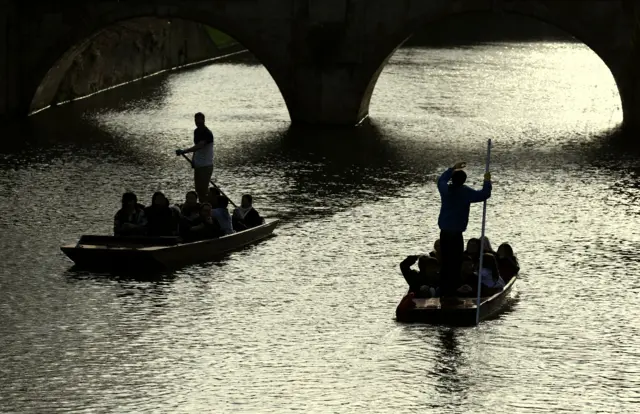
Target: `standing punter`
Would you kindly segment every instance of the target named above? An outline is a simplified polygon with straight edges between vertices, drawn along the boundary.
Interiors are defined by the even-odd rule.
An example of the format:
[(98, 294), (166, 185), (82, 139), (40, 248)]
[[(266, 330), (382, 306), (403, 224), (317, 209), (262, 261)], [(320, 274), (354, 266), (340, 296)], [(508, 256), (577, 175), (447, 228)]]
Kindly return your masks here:
[(205, 125), (205, 117), (203, 113), (197, 112), (194, 117), (197, 128), (194, 131), (194, 146), (183, 150), (177, 150), (175, 154), (180, 155), (191, 152), (194, 152), (192, 163), (194, 171), (194, 177), (195, 189), (201, 203), (208, 202), (208, 190), (213, 171), (214, 147), (214, 137), (211, 131)]
[(464, 249), (463, 233), (467, 227), (471, 203), (482, 202), (490, 197), (492, 188), (491, 181), (491, 176), (489, 172), (485, 173), (483, 186), (482, 190), (476, 190), (464, 185), (467, 175), (462, 169), (466, 167), (466, 163), (459, 162), (447, 170), (439, 177), (437, 184), (441, 199), (441, 207), (438, 222), (441, 231), (440, 240), (442, 262), (441, 293), (441, 304), (444, 306), (457, 303), (456, 292), (460, 285), (460, 275)]

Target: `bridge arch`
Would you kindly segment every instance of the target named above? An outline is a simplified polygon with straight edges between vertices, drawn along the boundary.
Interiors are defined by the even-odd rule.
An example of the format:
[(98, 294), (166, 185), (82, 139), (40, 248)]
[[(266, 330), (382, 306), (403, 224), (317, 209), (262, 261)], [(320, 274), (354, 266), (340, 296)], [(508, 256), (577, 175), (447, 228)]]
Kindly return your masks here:
[[(72, 23), (55, 29), (57, 36), (39, 47), (39, 45), (32, 45), (39, 50), (29, 55), (38, 57), (29, 65), (33, 69), (26, 79), (26, 97), (29, 101), (30, 111), (45, 108), (53, 103), (59, 87), (75, 58), (85, 51), (91, 42), (111, 27), (126, 22), (147, 17), (166, 19), (178, 19), (207, 25), (223, 32), (237, 41), (260, 61), (270, 74), (288, 104), (283, 86), (286, 77), (273, 54), (279, 52), (271, 47), (265, 47), (260, 36), (255, 33), (261, 28), (251, 26), (222, 14), (217, 14), (191, 6), (163, 6), (139, 4), (132, 5), (126, 4), (101, 13), (88, 8), (81, 14), (66, 9), (64, 18)], [(48, 27), (48, 32), (53, 31)]]
[(509, 6), (497, 10), (474, 0), (458, 0), (450, 3), (450, 5), (435, 12), (424, 13), (411, 19), (403, 26), (388, 36), (386, 40), (378, 45), (375, 52), (371, 53), (363, 77), (368, 83), (361, 85), (363, 92), (359, 110), (364, 113), (368, 113), (372, 95), (380, 75), (392, 56), (407, 40), (430, 24), (436, 23), (445, 19), (471, 14), (501, 13), (518, 15), (533, 19), (557, 28), (587, 46), (598, 56), (611, 72), (616, 83), (623, 108), (625, 108), (625, 89), (623, 84), (625, 77), (624, 66), (616, 55), (616, 51), (609, 48), (612, 43), (609, 39), (598, 38), (589, 32), (590, 27), (588, 23), (576, 18), (572, 19), (545, 6), (539, 2), (509, 2)]

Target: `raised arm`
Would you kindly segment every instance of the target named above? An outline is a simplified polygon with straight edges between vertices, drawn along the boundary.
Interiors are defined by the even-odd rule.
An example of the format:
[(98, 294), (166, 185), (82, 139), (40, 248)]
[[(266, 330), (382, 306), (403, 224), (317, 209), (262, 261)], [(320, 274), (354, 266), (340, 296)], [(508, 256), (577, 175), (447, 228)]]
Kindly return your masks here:
[(420, 282), (418, 276), (417, 277), (418, 272), (411, 269), (411, 266), (417, 261), (419, 256), (409, 256), (400, 263), (400, 267), (402, 274), (406, 281), (409, 286), (410, 291), (416, 292), (420, 287)]
[(409, 256), (403, 260), (400, 264), (400, 268), (403, 275), (411, 274), (411, 266), (418, 260), (419, 256), (415, 255), (411, 255), (413, 256)]
[(441, 194), (445, 193), (448, 189), (448, 183), (452, 176), (454, 169), (450, 168), (441, 174), (441, 175), (438, 180), (437, 185), (438, 189), (440, 193)]

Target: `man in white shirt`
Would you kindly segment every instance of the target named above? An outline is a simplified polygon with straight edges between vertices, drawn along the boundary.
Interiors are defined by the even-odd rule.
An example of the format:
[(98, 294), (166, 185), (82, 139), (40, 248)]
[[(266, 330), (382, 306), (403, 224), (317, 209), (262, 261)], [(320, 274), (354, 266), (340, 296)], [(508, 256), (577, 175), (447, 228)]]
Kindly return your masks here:
[(208, 201), (208, 190), (213, 171), (214, 147), (214, 137), (211, 131), (205, 125), (205, 115), (199, 112), (195, 114), (194, 119), (197, 127), (194, 131), (194, 146), (187, 149), (175, 151), (178, 156), (186, 153), (193, 152), (192, 165), (194, 169), (194, 177), (195, 189), (201, 203)]

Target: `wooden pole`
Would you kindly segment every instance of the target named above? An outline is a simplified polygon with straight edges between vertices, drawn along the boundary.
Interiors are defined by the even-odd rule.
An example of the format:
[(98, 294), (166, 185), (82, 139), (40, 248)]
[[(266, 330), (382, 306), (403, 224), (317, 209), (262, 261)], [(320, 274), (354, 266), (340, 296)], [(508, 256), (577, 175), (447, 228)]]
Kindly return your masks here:
[[(480, 252), (478, 274), (477, 295), (477, 299), (476, 303), (477, 307), (476, 312), (476, 325), (480, 324), (479, 323), (480, 309), (481, 285), (481, 275), (482, 271), (484, 250), (485, 238), (486, 212), (487, 210), (487, 199), (483, 203), (483, 212), (481, 233), (481, 237)], [(485, 174), (489, 172), (491, 151), (491, 139), (489, 139), (487, 143), (487, 154), (486, 159)]]

